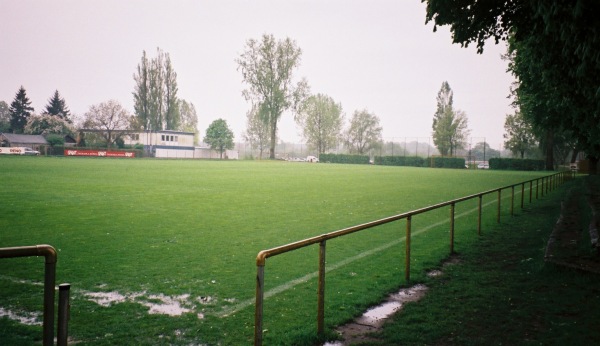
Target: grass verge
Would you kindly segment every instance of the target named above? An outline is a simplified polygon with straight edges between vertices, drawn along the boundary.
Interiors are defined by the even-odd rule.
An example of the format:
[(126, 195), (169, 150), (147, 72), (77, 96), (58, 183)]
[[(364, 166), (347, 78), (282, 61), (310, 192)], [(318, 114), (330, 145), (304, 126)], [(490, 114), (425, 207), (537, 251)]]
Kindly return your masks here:
[(597, 331), (600, 318), (600, 275), (567, 269), (543, 261), (547, 241), (560, 212), (560, 203), (567, 190), (583, 182), (579, 179), (563, 186), (513, 218), (506, 218), (474, 246), (461, 249), (458, 255), (461, 264), (445, 267), (443, 276), (429, 280), (427, 284), (430, 288), (425, 297), (417, 303), (407, 304), (403, 310), (393, 318), (377, 336), (381, 341), (371, 345), (527, 345), (539, 344), (552, 345), (591, 345), (600, 343), (600, 335)]

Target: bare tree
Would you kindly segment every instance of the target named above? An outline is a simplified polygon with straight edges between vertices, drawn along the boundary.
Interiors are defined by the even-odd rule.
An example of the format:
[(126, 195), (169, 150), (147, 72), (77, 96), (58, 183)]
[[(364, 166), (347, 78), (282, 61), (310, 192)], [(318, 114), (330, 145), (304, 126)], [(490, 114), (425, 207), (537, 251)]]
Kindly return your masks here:
[(124, 131), (129, 129), (131, 121), (131, 116), (122, 106), (117, 100), (110, 100), (109, 101), (90, 106), (89, 110), (84, 116), (84, 128), (98, 131), (106, 142), (107, 147), (111, 147), (114, 142), (125, 134)]

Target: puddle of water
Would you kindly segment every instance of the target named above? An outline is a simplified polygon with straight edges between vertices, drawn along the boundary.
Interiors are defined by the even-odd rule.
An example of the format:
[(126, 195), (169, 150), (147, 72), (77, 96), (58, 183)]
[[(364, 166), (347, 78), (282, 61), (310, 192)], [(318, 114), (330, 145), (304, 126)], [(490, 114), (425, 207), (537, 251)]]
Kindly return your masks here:
[(117, 292), (88, 292), (83, 294), (88, 297), (88, 299), (102, 306), (107, 307), (111, 306), (114, 303), (121, 303), (126, 301), (127, 297)]
[(423, 297), (428, 288), (424, 285), (416, 285), (409, 288), (400, 289), (397, 293), (391, 294), (385, 302), (368, 310), (361, 316), (354, 321), (337, 328), (337, 332), (341, 335), (344, 340), (326, 343), (322, 346), (341, 346), (348, 345), (359, 342), (369, 341), (368, 334), (381, 328), (385, 320), (400, 310), (405, 302), (409, 302), (416, 301)]
[(0, 317), (7, 317), (10, 319), (26, 325), (41, 325), (43, 324), (40, 318), (41, 314), (37, 312), (16, 312), (8, 310), (0, 306)]
[(140, 302), (139, 303), (145, 306), (150, 308), (149, 313), (152, 314), (165, 314), (171, 316), (179, 316), (185, 313), (193, 311), (189, 308), (187, 308), (182, 306), (187, 300), (189, 298), (189, 294), (172, 297), (161, 294), (159, 295), (152, 295), (148, 296), (148, 299), (157, 300), (161, 303), (154, 303), (146, 301)]
[(393, 314), (401, 308), (402, 304), (396, 301), (390, 301), (371, 309), (367, 311), (359, 318), (358, 323), (371, 325), (375, 326)]

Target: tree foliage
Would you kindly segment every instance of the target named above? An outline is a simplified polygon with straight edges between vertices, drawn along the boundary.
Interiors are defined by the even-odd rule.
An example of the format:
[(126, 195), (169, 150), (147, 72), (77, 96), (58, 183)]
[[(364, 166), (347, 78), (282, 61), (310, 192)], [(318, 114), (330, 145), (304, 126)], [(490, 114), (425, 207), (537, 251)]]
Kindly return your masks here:
[(303, 136), (310, 147), (317, 150), (318, 154), (323, 154), (328, 150), (336, 147), (341, 135), (343, 121), (342, 108), (341, 104), (337, 103), (329, 96), (322, 94), (317, 94), (309, 97), (304, 103), (296, 118), (296, 120), (302, 129)]
[(508, 114), (506, 117), (504, 126), (505, 132), (504, 137), (506, 140), (504, 143), (505, 148), (509, 149), (514, 155), (518, 155), (523, 159), (526, 152), (532, 149), (537, 143), (534, 131), (532, 126), (523, 116), (518, 110), (513, 114)]
[(249, 143), (253, 150), (259, 150), (259, 159), (262, 159), (264, 151), (269, 148), (270, 143), (269, 136), (269, 124), (260, 116), (258, 107), (254, 106), (251, 110), (247, 112), (247, 118), (246, 131), (242, 135), (245, 142)]
[(205, 143), (209, 144), (212, 149), (217, 149), (220, 153), (220, 158), (223, 159), (223, 152), (227, 149), (233, 149), (234, 145), (233, 141), (234, 135), (232, 131), (229, 128), (226, 121), (223, 119), (217, 119), (210, 124), (206, 131), (206, 134), (203, 140)]
[(196, 109), (193, 103), (187, 101), (182, 99), (181, 98), (179, 103), (180, 123), (179, 128), (181, 131), (190, 132), (196, 134), (198, 133), (197, 124), (198, 126), (198, 119)]
[(525, 117), (532, 120), (534, 125), (544, 130), (548, 150), (546, 168), (553, 169), (552, 142), (557, 132), (569, 133), (591, 160), (593, 174), (600, 154), (600, 138), (597, 134), (600, 127), (598, 120), (600, 109), (600, 59), (600, 22), (596, 19), (600, 9), (600, 2), (593, 0), (580, 0), (573, 2), (557, 0), (510, 0), (502, 2), (465, 0), (458, 5), (453, 0), (427, 0), (427, 21), (434, 21), (435, 25), (451, 25), (454, 42), (465, 45), (476, 42), (481, 53), (487, 38), (507, 40), (509, 44), (511, 62), (509, 68), (517, 78), (516, 102)]
[(372, 149), (378, 148), (381, 144), (382, 140), (382, 127), (380, 126), (379, 119), (376, 115), (371, 113), (366, 110), (355, 111), (345, 134), (346, 144), (350, 152), (350, 153), (367, 154)]
[(16, 95), (9, 109), (11, 118), (10, 119), (10, 130), (14, 133), (23, 133), (26, 124), (28, 119), (31, 115), (34, 110), (31, 106), (31, 102), (27, 96), (25, 88), (21, 86)]
[(270, 158), (274, 160), (278, 123), (283, 112), (289, 109), (296, 111), (306, 96), (308, 89), (307, 82), (303, 79), (295, 85), (293, 81), (293, 71), (300, 65), (301, 50), (290, 37), (283, 40), (276, 40), (273, 35), (264, 34), (260, 40), (251, 39), (247, 41), (245, 50), (236, 61), (238, 65), (238, 69), (242, 71), (243, 80), (249, 87), (242, 92), (245, 99), (257, 107), (260, 117), (269, 124), (270, 148)]
[(64, 99), (59, 94), (58, 90), (56, 90), (52, 97), (48, 100), (48, 104), (46, 107), (46, 113), (63, 119), (71, 123), (70, 116), (70, 112), (68, 108)]
[(133, 77), (136, 84), (133, 94), (134, 98), (134, 111), (138, 121), (145, 130), (159, 131), (162, 130), (180, 130), (180, 105), (178, 97), (177, 75), (173, 68), (169, 54), (164, 52), (159, 48), (157, 48), (157, 57), (149, 59), (144, 50), (141, 60)]
[(8, 104), (4, 101), (0, 101), (0, 132), (6, 132), (10, 129), (10, 125), (11, 115)]
[(112, 146), (115, 141), (125, 135), (127, 130), (130, 128), (131, 116), (122, 106), (117, 100), (110, 100), (96, 105), (90, 106), (89, 110), (84, 116), (84, 125), (86, 129), (96, 130), (104, 139), (108, 148)]
[(28, 121), (24, 129), (24, 134), (31, 134), (42, 135), (46, 136), (50, 134), (67, 135), (71, 135), (75, 131), (70, 122), (63, 118), (55, 115), (47, 114), (35, 115), (37, 114), (32, 114), (28, 119)]
[(433, 140), (435, 145), (442, 156), (453, 156), (457, 149), (463, 149), (469, 132), (467, 118), (465, 113), (460, 110), (454, 110), (453, 105), (453, 92), (447, 82), (443, 82), (440, 90), (437, 96), (437, 109), (434, 115), (432, 128), (433, 130)]

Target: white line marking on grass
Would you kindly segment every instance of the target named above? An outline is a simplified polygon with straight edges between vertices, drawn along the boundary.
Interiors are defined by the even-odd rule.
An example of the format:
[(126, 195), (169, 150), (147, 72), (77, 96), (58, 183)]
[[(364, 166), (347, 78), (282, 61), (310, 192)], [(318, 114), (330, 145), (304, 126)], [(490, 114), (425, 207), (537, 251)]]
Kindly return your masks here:
[[(376, 248), (368, 250), (331, 265), (326, 266), (326, 273), (340, 268), (346, 265), (361, 259), (385, 250), (406, 240), (406, 237), (404, 236)], [(264, 300), (275, 295), (283, 292), (318, 276), (318, 270), (301, 277), (293, 280), (264, 292)], [(226, 317), (250, 306), (255, 303), (255, 298), (251, 298), (243, 301), (235, 305), (228, 307), (217, 313), (217, 317)], [(411, 237), (421, 234), (431, 229), (442, 225), (450, 221), (446, 219), (433, 224), (414, 232), (411, 232)], [(478, 206), (459, 214), (455, 215), (455, 219), (465, 216), (478, 210)], [(497, 203), (497, 199), (482, 204), (482, 208)], [(510, 196), (501, 197), (502, 199), (509, 198)]]

